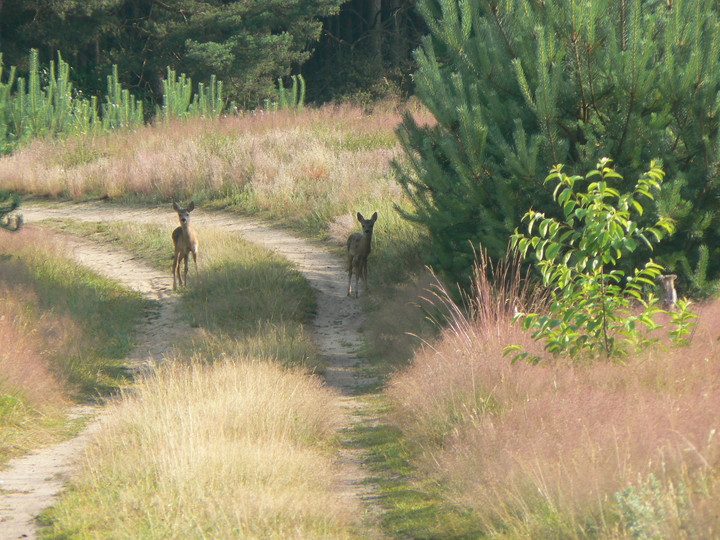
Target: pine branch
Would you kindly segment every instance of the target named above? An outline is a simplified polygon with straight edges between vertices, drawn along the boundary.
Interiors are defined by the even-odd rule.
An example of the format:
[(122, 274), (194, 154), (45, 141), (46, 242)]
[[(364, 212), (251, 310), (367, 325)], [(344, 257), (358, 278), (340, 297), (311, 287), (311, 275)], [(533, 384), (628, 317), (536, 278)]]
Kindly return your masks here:
[(510, 39), (499, 17), (497, 4), (494, 3), (490, 6), (494, 21), (500, 32), (505, 42), (505, 44), (512, 58), (517, 58), (518, 56), (513, 48), (511, 44)]

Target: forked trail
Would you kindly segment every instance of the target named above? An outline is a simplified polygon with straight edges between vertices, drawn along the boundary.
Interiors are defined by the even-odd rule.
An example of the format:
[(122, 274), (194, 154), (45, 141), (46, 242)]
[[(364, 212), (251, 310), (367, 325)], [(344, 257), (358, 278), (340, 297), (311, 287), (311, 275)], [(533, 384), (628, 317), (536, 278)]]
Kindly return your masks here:
[[(252, 242), (276, 252), (294, 263), (316, 292), (317, 310), (312, 332), (327, 369), (325, 377), (328, 385), (337, 389), (347, 414), (346, 427), (350, 428), (363, 403), (355, 396), (359, 387), (376, 381), (360, 376), (360, 360), (356, 353), (362, 344), (361, 328), (363, 317), (357, 300), (347, 297), (345, 262), (310, 243), (257, 221), (220, 213), (205, 213), (196, 208), (192, 220), (199, 232), (206, 226), (237, 233)], [(34, 538), (36, 534), (33, 518), (42, 510), (52, 505), (88, 438), (89, 432), (98, 427), (96, 423), (78, 437), (61, 444), (45, 448), (12, 462), (0, 472), (0, 539)], [(147, 316), (141, 330), (140, 344), (127, 363), (134, 366), (150, 365), (171, 349), (174, 332), (183, 332), (183, 324), (176, 315), (175, 306), (178, 297), (172, 295), (172, 280), (169, 263), (167, 273), (155, 270), (136, 260), (133, 255), (90, 242), (70, 240), (69, 250), (78, 262), (114, 279), (158, 301), (158, 308)], [(62, 218), (93, 222), (114, 221), (176, 225), (177, 217), (171, 207), (158, 209), (128, 209), (90, 203), (86, 204), (26, 205), (21, 208), (27, 225), (49, 218)], [(339, 482), (339, 496), (367, 502), (372, 500), (360, 451), (344, 449), (339, 457), (344, 475)], [(372, 418), (364, 414), (364, 422), (373, 422)]]

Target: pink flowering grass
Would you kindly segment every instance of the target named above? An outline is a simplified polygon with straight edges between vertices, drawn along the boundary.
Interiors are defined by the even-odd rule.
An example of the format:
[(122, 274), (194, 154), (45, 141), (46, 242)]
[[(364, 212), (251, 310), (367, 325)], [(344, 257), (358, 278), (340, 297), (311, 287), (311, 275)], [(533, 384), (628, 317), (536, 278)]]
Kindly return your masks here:
[(519, 344), (532, 353), (542, 355), (542, 348), (512, 322), (510, 291), (523, 281), (511, 276), (507, 286), (498, 288), (482, 277), (478, 281), (477, 305), (481, 308), (468, 318), (459, 309), (438, 343), (423, 348), (409, 369), (393, 379), (388, 392), (395, 407), (395, 419), (420, 450), (419, 466), (449, 484), (458, 502), (474, 510), (491, 533), (513, 537), (540, 537), (631, 536), (627, 531), (648, 531), (667, 537), (694, 537), (688, 530), (718, 536), (718, 493), (717, 472), (720, 461), (720, 446), (716, 432), (720, 419), (719, 302), (699, 307), (699, 323), (687, 348), (647, 350), (623, 363), (601, 361), (585, 365), (546, 358), (537, 365), (513, 363), (503, 354), (506, 345)]

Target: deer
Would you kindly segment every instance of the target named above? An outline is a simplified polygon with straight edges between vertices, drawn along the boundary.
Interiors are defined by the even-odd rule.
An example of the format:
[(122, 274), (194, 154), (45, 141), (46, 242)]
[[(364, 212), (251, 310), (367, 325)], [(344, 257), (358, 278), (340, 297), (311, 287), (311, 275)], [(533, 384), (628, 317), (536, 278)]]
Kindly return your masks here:
[[(174, 246), (173, 271), (173, 291), (177, 290), (177, 282), (179, 281), (181, 286), (187, 286), (188, 264), (189, 253), (192, 253), (197, 275), (198, 269), (197, 261), (198, 241), (196, 232), (190, 223), (190, 214), (195, 208), (194, 202), (190, 202), (187, 208), (183, 209), (173, 200), (173, 207), (177, 214), (181, 225), (172, 232), (172, 238)], [(184, 261), (184, 280), (181, 272), (180, 267), (181, 261)]]
[(674, 274), (670, 274), (666, 275), (661, 275), (656, 278), (659, 283), (661, 288), (662, 304), (664, 309), (669, 310), (674, 309), (677, 301), (677, 293), (675, 287), (675, 281), (678, 277)]
[(350, 235), (347, 241), (348, 267), (348, 289), (347, 296), (353, 296), (352, 282), (353, 274), (355, 272), (355, 282), (354, 295), (357, 299), (359, 291), (359, 280), (363, 280), (365, 293), (368, 291), (368, 279), (367, 260), (371, 250), (371, 244), (374, 225), (377, 219), (377, 212), (374, 213), (370, 219), (365, 219), (362, 214), (358, 211), (357, 218), (362, 227), (362, 233), (354, 233)]

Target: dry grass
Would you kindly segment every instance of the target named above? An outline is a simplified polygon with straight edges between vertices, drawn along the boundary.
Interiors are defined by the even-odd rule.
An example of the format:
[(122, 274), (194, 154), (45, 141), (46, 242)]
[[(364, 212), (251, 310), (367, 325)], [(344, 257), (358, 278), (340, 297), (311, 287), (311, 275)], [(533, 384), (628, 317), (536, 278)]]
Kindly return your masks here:
[[(139, 197), (153, 201), (183, 200), (192, 197), (198, 202), (234, 206), (246, 211), (261, 212), (285, 221), (316, 225), (320, 215), (325, 222), (366, 201), (387, 199), (397, 201), (403, 198), (399, 187), (391, 178), (390, 160), (401, 153), (393, 132), (400, 120), (399, 111), (389, 110), (368, 114), (358, 107), (343, 105), (293, 112), (251, 113), (210, 121), (198, 119), (111, 133), (99, 136), (72, 138), (60, 141), (39, 140), (0, 160), (0, 187), (31, 195), (80, 199), (90, 197)], [(421, 121), (430, 116), (418, 109), (415, 113)]]
[(30, 312), (37, 310), (37, 299), (30, 290), (0, 286), (0, 390), (0, 463), (38, 445), (55, 442), (66, 433), (60, 423), (63, 417), (63, 408), (70, 403), (63, 383), (53, 374), (45, 353), (47, 349), (56, 345), (60, 347), (73, 337), (73, 323), (66, 318), (49, 315), (34, 316)]
[[(307, 374), (307, 370), (318, 370), (316, 350), (304, 328), (313, 312), (313, 295), (307, 284), (285, 259), (221, 230), (202, 227), (200, 272), (191, 271), (188, 288), (182, 291), (179, 307), (193, 327), (192, 339), (151, 378), (137, 382), (119, 403), (109, 404), (109, 422), (90, 451), (75, 486), (46, 517), (50, 537), (200, 538), (347, 538), (359, 511), (340, 496), (335, 487), (341, 474), (336, 463), (336, 430), (342, 418), (335, 394), (322, 387), (320, 380)], [(155, 226), (54, 223), (58, 227), (128, 248), (168, 270), (170, 229)], [(188, 366), (184, 355), (196, 357)], [(280, 364), (297, 366), (284, 370)]]
[(152, 538), (350, 538), (350, 524), (358, 517), (357, 509), (348, 506), (334, 490), (338, 470), (326, 441), (332, 439), (342, 417), (334, 394), (322, 386), (319, 379), (297, 370), (288, 370), (272, 363), (241, 359), (205, 365), (199, 359), (186, 365), (176, 360), (165, 364), (155, 375), (140, 382), (122, 401), (110, 405), (107, 425), (87, 451), (83, 474), (73, 482), (72, 490), (51, 513), (55, 521), (52, 534), (59, 536), (71, 533), (75, 537)]
[(0, 233), (0, 341), (3, 345), (0, 355), (0, 388), (3, 392), (21, 395), (32, 406), (52, 405), (62, 403), (68, 392), (67, 381), (53, 361), (58, 355), (69, 352), (82, 333), (74, 320), (65, 313), (58, 313), (47, 309), (39, 293), (36, 279), (28, 269), (30, 262), (57, 257), (62, 248), (52, 237), (31, 228), (26, 228), (17, 233)]
[(649, 352), (625, 365), (602, 362), (582, 366), (550, 361), (535, 366), (522, 363), (511, 364), (503, 355), (505, 345), (517, 343), (534, 353), (542, 352), (512, 321), (505, 295), (491, 294), (485, 283), (484, 301), (495, 306), (470, 320), (458, 313), (435, 346), (425, 348), (415, 359), (412, 367), (394, 379), (388, 392), (396, 407), (396, 421), (422, 450), (422, 467), (433, 475), (446, 479), (456, 492), (458, 501), (475, 510), (490, 533), (511, 537), (563, 537), (648, 535), (656, 531), (660, 537), (716, 537), (720, 532), (716, 518), (719, 508), (717, 472), (720, 461), (720, 442), (716, 434), (720, 412), (720, 351), (716, 339), (720, 329), (716, 323), (719, 304), (705, 306), (690, 348)]
[(65, 422), (66, 410), (74, 400), (96, 399), (116, 390), (126, 379), (117, 368), (132, 346), (135, 326), (148, 303), (141, 295), (124, 290), (114, 283), (76, 265), (66, 257), (67, 245), (63, 240), (52, 234), (27, 226), (16, 233), (3, 232), (0, 236), (0, 358), (0, 460), (22, 453), (31, 448), (67, 437), (78, 429), (77, 422)]
[(0, 390), (3, 394), (19, 395), (33, 406), (43, 406), (43, 404), (60, 404), (64, 402), (66, 392), (48, 364), (46, 352), (51, 347), (63, 348), (76, 335), (74, 323), (67, 317), (57, 317), (47, 313), (36, 315), (31, 314), (38, 311), (38, 299), (31, 290), (23, 288), (10, 288), (0, 285), (0, 302), (2, 306), (0, 316), (0, 341), (3, 345), (0, 355)]
[(28, 271), (24, 257), (56, 257), (58, 247), (48, 236), (26, 228), (20, 232), (0, 234), (0, 359), (0, 463), (31, 448), (56, 441), (68, 434), (68, 426), (63, 424), (64, 410), (70, 403), (70, 396), (73, 389), (60, 366), (65, 358), (74, 354), (85, 342), (77, 323), (66, 314), (44, 309), (43, 300), (36, 290), (36, 282)]

